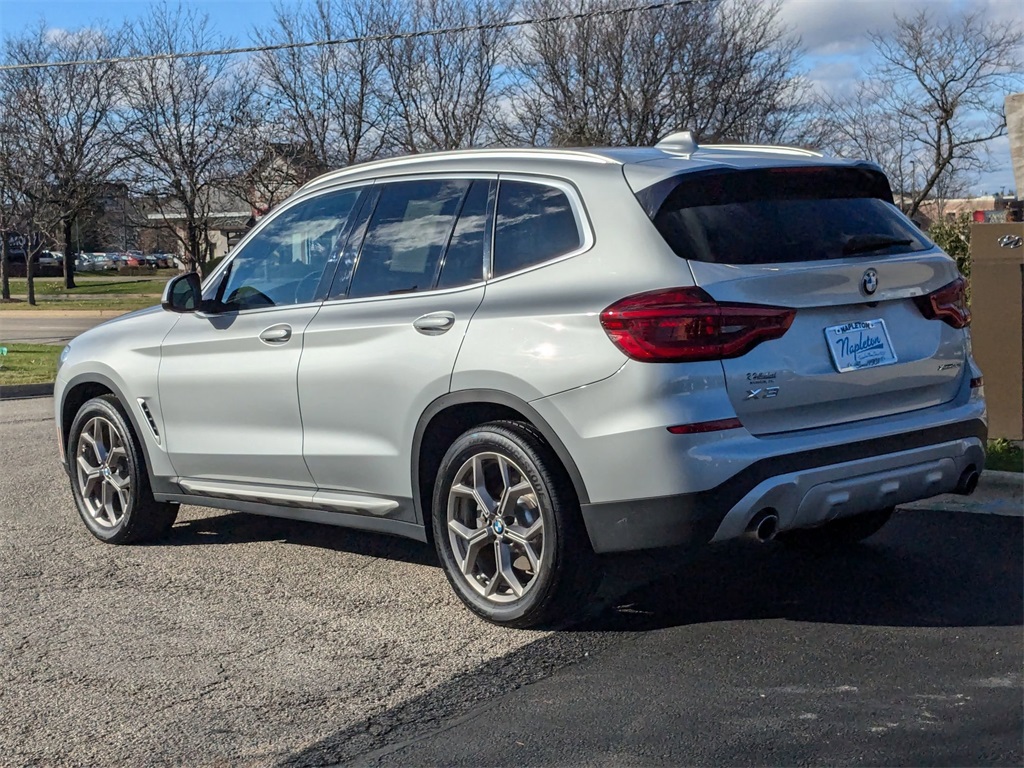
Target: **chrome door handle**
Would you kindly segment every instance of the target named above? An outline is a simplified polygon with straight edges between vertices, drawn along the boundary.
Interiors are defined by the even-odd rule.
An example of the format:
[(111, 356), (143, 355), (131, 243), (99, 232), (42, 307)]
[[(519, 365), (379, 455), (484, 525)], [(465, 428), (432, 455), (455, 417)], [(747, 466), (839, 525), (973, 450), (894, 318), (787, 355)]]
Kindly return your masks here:
[(284, 344), (291, 338), (292, 330), (290, 326), (286, 324), (279, 324), (265, 329), (259, 336), (260, 340), (268, 344), (275, 345)]
[(455, 323), (455, 315), (450, 312), (437, 312), (421, 316), (413, 321), (413, 325), (416, 330), (426, 335), (438, 335), (444, 333), (452, 328)]

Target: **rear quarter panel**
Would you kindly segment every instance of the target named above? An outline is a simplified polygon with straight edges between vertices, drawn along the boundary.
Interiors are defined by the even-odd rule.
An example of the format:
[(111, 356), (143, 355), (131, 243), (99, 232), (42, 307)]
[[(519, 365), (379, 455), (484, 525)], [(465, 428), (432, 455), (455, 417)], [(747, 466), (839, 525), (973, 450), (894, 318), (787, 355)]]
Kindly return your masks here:
[(481, 307), (474, 316), (462, 346), (452, 380), (452, 391), (477, 388), (503, 391), (529, 401), (599, 381), (616, 373), (628, 359), (606, 336), (599, 319), (600, 312), (614, 302), (629, 295), (660, 287), (693, 285), (693, 279), (684, 261), (672, 255), (635, 199), (619, 169), (595, 171), (582, 167), (570, 182), (580, 194), (585, 216), (584, 226), (591, 229), (594, 244), (585, 251), (489, 281)]

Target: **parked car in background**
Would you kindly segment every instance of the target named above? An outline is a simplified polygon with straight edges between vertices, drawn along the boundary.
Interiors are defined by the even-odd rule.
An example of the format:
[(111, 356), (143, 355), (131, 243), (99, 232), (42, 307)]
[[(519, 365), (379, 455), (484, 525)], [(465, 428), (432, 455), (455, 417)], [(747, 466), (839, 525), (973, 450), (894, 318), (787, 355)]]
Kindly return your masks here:
[(102, 271), (108, 268), (110, 263), (105, 254), (84, 253), (75, 258), (75, 269), (80, 272), (93, 272)]
[(161, 306), (111, 321), (76, 338), (63, 352), (55, 386), (57, 433), (78, 512), (91, 534), (108, 543), (141, 542), (167, 533), (181, 504), (195, 504), (400, 535), (433, 543), (450, 584), (469, 609), (490, 621), (518, 627), (558, 624), (585, 609), (605, 553), (708, 544), (748, 536), (823, 552), (867, 538), (887, 523), (896, 505), (948, 492), (972, 493), (984, 465), (987, 430), (982, 376), (971, 355), (965, 284), (954, 263), (894, 205), (890, 184), (878, 166), (787, 147), (697, 145), (689, 134), (677, 134), (650, 148), (566, 150), (483, 150), (417, 155), (353, 166), (312, 181), (260, 222), (202, 282), (191, 272), (168, 281)]

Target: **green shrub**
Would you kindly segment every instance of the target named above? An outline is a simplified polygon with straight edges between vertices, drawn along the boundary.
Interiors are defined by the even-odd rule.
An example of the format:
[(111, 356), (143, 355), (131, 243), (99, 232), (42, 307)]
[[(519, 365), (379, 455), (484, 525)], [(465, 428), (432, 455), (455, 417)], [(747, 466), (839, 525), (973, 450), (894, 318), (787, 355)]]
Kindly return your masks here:
[(932, 224), (928, 232), (930, 238), (949, 255), (954, 258), (961, 273), (969, 280), (970, 276), (970, 232), (971, 216), (966, 213), (961, 213), (952, 220), (941, 219)]

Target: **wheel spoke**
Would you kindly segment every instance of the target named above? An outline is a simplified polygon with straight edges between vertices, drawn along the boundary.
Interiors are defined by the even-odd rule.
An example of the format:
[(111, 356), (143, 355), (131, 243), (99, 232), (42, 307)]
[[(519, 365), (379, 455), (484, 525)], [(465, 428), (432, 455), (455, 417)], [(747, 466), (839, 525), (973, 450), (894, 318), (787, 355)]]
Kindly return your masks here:
[(516, 597), (522, 596), (523, 592), (523, 586), (519, 581), (512, 567), (512, 557), (511, 548), (507, 542), (499, 541), (495, 543), (495, 550), (497, 566), (497, 572), (512, 590)]
[(130, 490), (127, 483), (124, 485), (115, 485), (114, 489), (119, 499), (121, 506), (121, 514), (123, 515), (127, 510), (130, 498)]
[(476, 498), (474, 489), (462, 484), (457, 484), (452, 486), (451, 491), (452, 494), (475, 500)]
[(127, 456), (125, 448), (119, 445), (118, 446), (111, 448), (107, 456), (107, 460), (108, 466), (114, 467), (119, 460), (127, 460)]
[(92, 435), (84, 431), (80, 434), (80, 446), (84, 444), (90, 448), (94, 457), (98, 458), (98, 453), (99, 453), (96, 442)]
[(507, 539), (516, 544), (518, 549), (525, 555), (529, 562), (532, 573), (537, 574), (540, 565), (539, 558), (532, 541), (543, 529), (540, 519), (528, 529), (524, 529), (520, 526), (511, 526), (506, 529), (505, 536)]
[(78, 455), (76, 462), (78, 471), (79, 487), (83, 497), (89, 498), (95, 491), (96, 483), (101, 479), (100, 468), (91, 465), (84, 456)]
[(104, 420), (97, 418), (92, 421), (92, 432), (93, 444), (96, 451), (96, 459), (102, 462), (106, 462), (109, 450), (108, 443), (104, 436), (103, 431)]
[(524, 480), (515, 486), (507, 489), (502, 497), (499, 515), (504, 516), (514, 515), (517, 503), (524, 497), (535, 493), (532, 486), (528, 481)]
[(495, 596), (500, 584), (503, 579), (503, 575), (500, 568), (502, 541), (495, 540), (493, 545), (495, 561), (498, 565), (495, 572), (488, 583), (484, 595), (486, 597), (491, 597)]
[(474, 497), (482, 512), (488, 515), (494, 514), (497, 506), (497, 502), (491, 495), (487, 489), (483, 464), (483, 456), (477, 455), (472, 458), (472, 468), (474, 492)]
[(104, 481), (101, 486), (101, 511), (106, 517), (110, 525), (116, 524), (118, 516), (113, 507), (113, 498), (116, 493), (116, 489), (108, 482)]
[(448, 524), (449, 528), (453, 532), (466, 543), (464, 556), (456, 549), (455, 554), (459, 564), (461, 572), (466, 576), (472, 576), (476, 563), (479, 554), (493, 536), (490, 528), (484, 527), (473, 529), (455, 520), (450, 520)]

